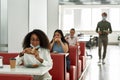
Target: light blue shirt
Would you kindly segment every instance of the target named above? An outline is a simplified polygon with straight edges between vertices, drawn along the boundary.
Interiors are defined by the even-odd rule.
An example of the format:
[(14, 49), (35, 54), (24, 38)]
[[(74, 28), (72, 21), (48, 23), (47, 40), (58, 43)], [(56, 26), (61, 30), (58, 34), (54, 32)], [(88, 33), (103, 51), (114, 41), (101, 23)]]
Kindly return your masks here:
[(53, 52), (62, 53), (64, 53), (64, 51), (61, 44), (59, 45), (56, 43), (54, 43), (53, 48)]

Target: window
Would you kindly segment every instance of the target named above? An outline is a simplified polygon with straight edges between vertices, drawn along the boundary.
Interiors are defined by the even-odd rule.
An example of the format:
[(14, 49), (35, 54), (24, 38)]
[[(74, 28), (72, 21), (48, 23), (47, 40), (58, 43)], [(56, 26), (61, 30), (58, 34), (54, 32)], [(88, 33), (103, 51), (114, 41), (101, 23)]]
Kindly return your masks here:
[(63, 30), (70, 30), (71, 28), (75, 28), (76, 30), (89, 31), (93, 31), (93, 30), (95, 31), (97, 24), (101, 19), (102, 18), (101, 15), (102, 12), (106, 12), (108, 15), (107, 19), (111, 24), (113, 30), (116, 31), (120, 31), (120, 9), (119, 7), (107, 6), (108, 7), (102, 6), (101, 7), (95, 6), (91, 6), (93, 7), (87, 6), (72, 6), (74, 7), (69, 6), (65, 6), (60, 8), (61, 9), (60, 13), (61, 11), (60, 15), (62, 16), (59, 16), (60, 21), (59, 25), (60, 24), (59, 28)]

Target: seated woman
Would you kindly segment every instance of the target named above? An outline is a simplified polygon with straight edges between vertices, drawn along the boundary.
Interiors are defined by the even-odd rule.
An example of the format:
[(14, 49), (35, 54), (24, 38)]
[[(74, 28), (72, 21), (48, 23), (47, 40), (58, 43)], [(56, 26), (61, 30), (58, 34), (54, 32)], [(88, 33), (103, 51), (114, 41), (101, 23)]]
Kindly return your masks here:
[[(52, 41), (50, 43), (50, 48), (51, 52), (60, 53), (68, 53), (69, 48), (67, 47), (69, 46), (63, 35), (63, 32), (61, 30), (57, 29), (54, 33)], [(67, 71), (69, 71), (70, 67), (70, 63), (69, 54), (66, 58), (67, 66)]]
[[(23, 43), (23, 51), (19, 54), (20, 55), (16, 57), (17, 63), (15, 64), (19, 65), (23, 62), (25, 66), (29, 65), (30, 64), (36, 64), (32, 67), (42, 66), (46, 66), (45, 67), (47, 66), (51, 68), (47, 71), (49, 71), (51, 69), (53, 64), (52, 61), (50, 54), (49, 46), (49, 42), (48, 38), (44, 32), (40, 30), (37, 29), (33, 30), (34, 31), (28, 33), (25, 37)], [(48, 80), (46, 79), (52, 80), (51, 75), (50, 76), (49, 72), (48, 72), (43, 75), (39, 75), (38, 73), (38, 76), (34, 76), (34, 80)]]

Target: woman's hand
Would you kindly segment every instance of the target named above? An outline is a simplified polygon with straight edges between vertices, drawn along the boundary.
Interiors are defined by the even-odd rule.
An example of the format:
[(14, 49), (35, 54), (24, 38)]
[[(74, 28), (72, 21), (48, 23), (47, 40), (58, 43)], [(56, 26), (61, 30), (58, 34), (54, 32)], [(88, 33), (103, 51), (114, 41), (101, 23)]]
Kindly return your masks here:
[(34, 55), (36, 52), (37, 51), (36, 48), (31, 49), (33, 48), (27, 48), (22, 51), (23, 52), (27, 54), (31, 54)]
[(57, 42), (58, 40), (58, 38), (55, 38), (54, 41)]
[(41, 58), (40, 57), (38, 49), (37, 51), (36, 49), (34, 54), (36, 59), (42, 63), (43, 63), (43, 59)]
[(34, 53), (33, 53), (36, 59), (39, 59), (40, 58), (39, 53), (39, 51), (38, 50), (34, 50)]
[[(42, 62), (44, 61), (40, 58), (39, 51), (35, 48), (34, 47), (31, 51), (31, 55), (32, 53), (38, 61), (39, 60), (41, 63)], [(41, 61), (41, 60), (42, 60), (43, 61)]]
[(26, 48), (21, 52), (20, 52), (19, 56), (21, 57), (26, 53), (27, 54), (31, 54), (31, 50), (33, 49), (30, 48)]
[(61, 38), (55, 38), (56, 43), (57, 42), (61, 42)]
[(41, 57), (40, 59), (39, 52), (36, 48), (30, 49), (32, 48), (26, 48), (26, 49), (22, 51), (25, 53), (34, 55), (36, 59), (42, 63), (43, 61), (43, 59)]
[(32, 49), (30, 48), (25, 48), (23, 51), (24, 53), (31, 54)]
[(30, 54), (32, 49), (30, 48), (26, 48), (21, 52), (19, 53), (23, 54), (27, 53), (25, 54)]

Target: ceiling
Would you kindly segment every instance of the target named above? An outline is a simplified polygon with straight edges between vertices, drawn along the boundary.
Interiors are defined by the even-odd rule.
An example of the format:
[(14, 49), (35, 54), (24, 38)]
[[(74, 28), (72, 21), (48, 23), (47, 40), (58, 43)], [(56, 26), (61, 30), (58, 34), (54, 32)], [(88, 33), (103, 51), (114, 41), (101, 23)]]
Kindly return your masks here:
[(91, 5), (95, 5), (93, 4), (97, 5), (95, 4), (102, 5), (106, 5), (104, 4), (109, 5), (120, 5), (120, 0), (60, 0), (59, 3), (61, 5), (88, 5), (86, 4)]

